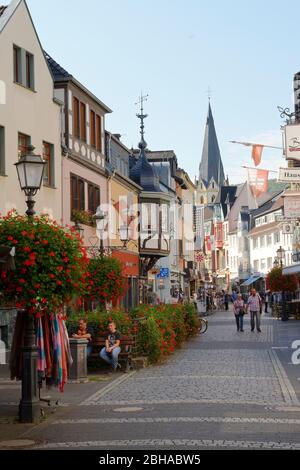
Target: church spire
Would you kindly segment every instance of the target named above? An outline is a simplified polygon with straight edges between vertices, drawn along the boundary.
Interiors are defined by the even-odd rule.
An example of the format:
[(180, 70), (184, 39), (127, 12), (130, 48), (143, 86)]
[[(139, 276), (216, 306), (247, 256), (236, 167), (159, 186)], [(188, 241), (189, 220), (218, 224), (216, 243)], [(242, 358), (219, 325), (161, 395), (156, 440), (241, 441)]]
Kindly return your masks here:
[(211, 107), (210, 100), (209, 102), (208, 115), (206, 124), (204, 141), (203, 148), (202, 157), (199, 169), (199, 181), (203, 181), (207, 187), (213, 178), (215, 182), (220, 188), (223, 185), (225, 178), (223, 166), (216, 133)]

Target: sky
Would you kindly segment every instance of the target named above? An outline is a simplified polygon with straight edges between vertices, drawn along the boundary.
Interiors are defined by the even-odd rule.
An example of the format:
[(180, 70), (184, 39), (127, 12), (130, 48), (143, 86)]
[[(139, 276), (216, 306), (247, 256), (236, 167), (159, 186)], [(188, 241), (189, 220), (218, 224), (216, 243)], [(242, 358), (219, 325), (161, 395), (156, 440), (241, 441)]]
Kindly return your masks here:
[[(149, 116), (145, 122), (146, 138), (149, 150), (175, 150), (180, 167), (185, 169), (193, 180), (199, 171), (208, 105), (208, 88), (212, 89), (211, 102), (225, 173), (229, 175), (230, 184), (245, 181), (246, 175), (243, 165), (253, 166), (250, 148), (228, 143), (233, 140), (278, 146), (282, 146), (281, 129), (283, 123), (276, 106), (293, 107), (293, 75), (300, 70), (298, 20), (300, 13), (300, 0), (267, 0), (263, 3), (259, 0), (209, 0), (51, 0), (26, 0), (44, 49), (62, 66), (90, 90), (114, 112), (106, 118), (106, 130), (122, 135), (122, 141), (130, 148), (139, 142), (139, 123), (136, 117), (139, 108), (135, 105), (142, 91), (150, 96), (144, 108)], [(265, 149), (261, 168), (275, 169), (287, 166), (280, 150)]]

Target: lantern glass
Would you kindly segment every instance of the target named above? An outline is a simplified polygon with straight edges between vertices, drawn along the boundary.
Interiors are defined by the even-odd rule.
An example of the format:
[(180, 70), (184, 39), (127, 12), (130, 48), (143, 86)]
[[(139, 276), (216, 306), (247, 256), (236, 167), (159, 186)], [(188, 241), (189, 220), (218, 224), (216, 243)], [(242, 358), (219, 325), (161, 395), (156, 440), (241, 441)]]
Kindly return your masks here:
[(97, 232), (104, 232), (106, 220), (104, 212), (101, 210), (100, 205), (97, 209), (97, 211), (94, 217), (96, 221), (97, 228)]
[(120, 228), (119, 233), (120, 231), (120, 240), (123, 242), (127, 242), (128, 240), (128, 226), (126, 225), (122, 225)]
[(283, 260), (285, 254), (285, 250), (281, 247), (277, 250), (277, 256), (279, 260)]
[(26, 192), (37, 192), (41, 188), (43, 177), (44, 169), (46, 162), (42, 159), (40, 155), (35, 155), (33, 152), (35, 147), (30, 146), (27, 153), (20, 158), (20, 159), (15, 165), (17, 169), (18, 176), (21, 189)]

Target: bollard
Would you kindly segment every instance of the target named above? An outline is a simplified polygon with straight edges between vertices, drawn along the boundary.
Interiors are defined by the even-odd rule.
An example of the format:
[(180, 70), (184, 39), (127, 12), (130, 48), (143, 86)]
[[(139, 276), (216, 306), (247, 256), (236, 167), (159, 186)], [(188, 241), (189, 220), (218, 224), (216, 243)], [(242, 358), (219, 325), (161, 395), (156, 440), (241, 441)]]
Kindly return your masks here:
[(71, 354), (73, 359), (73, 363), (69, 370), (69, 380), (87, 381), (87, 347), (88, 341), (85, 339), (75, 339), (71, 338), (70, 341)]

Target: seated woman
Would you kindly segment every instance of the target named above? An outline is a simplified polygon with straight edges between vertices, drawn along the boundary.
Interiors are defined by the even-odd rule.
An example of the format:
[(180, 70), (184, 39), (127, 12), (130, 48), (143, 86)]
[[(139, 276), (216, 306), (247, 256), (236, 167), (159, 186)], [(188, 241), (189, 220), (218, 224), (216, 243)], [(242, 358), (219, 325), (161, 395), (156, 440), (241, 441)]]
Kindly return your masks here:
[(80, 319), (78, 325), (78, 329), (77, 334), (73, 334), (71, 338), (78, 339), (84, 339), (88, 340), (87, 351), (87, 357), (91, 356), (92, 350), (92, 333), (90, 329), (88, 328), (87, 323), (84, 319)]

